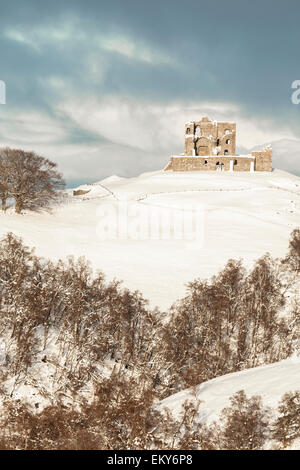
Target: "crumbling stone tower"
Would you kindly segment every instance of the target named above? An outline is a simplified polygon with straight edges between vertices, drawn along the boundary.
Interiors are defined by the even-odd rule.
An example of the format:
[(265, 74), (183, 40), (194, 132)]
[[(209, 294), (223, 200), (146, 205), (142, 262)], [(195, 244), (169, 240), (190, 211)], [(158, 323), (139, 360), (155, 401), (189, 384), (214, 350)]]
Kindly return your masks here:
[(211, 121), (208, 117), (204, 117), (199, 121), (191, 121), (186, 124), (185, 135), (185, 155), (190, 156), (226, 155), (235, 155), (236, 149), (236, 123), (222, 122)]

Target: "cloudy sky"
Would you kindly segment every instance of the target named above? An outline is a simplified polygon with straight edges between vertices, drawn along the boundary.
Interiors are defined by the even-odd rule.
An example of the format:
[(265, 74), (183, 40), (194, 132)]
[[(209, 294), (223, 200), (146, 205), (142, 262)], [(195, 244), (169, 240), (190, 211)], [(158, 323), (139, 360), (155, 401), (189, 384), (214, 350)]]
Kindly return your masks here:
[(0, 144), (34, 150), (56, 161), (69, 183), (98, 180), (112, 174), (130, 176), (163, 167), (171, 154), (183, 152), (183, 123), (207, 115), (216, 120), (233, 120), (237, 122), (239, 152), (273, 141), (276, 166), (300, 174), (300, 105), (291, 104), (292, 82), (300, 78), (300, 0), (226, 0), (185, 2), (177, 0), (77, 0), (68, 1), (0, 0), (0, 79), (6, 83), (7, 100), (5, 105), (0, 105)]

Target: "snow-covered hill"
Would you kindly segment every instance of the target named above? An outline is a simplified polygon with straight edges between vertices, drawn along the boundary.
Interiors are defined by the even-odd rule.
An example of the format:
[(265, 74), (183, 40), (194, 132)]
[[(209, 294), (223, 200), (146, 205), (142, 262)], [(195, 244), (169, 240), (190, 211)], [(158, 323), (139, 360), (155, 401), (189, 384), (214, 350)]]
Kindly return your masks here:
[[(123, 280), (125, 285), (132, 289), (139, 289), (152, 304), (165, 308), (185, 293), (185, 284), (197, 277), (205, 277), (214, 274), (231, 258), (243, 258), (248, 264), (268, 251), (275, 256), (283, 256), (287, 250), (290, 232), (300, 224), (300, 178), (282, 171), (275, 170), (271, 173), (225, 173), (207, 172), (175, 173), (159, 171), (143, 174), (135, 178), (119, 178), (115, 176), (98, 183), (78, 188), (89, 192), (81, 196), (72, 196), (72, 190), (67, 190), (68, 198), (51, 213), (28, 213), (16, 216), (12, 209), (0, 214), (0, 236), (12, 232), (23, 238), (26, 244), (36, 248), (37, 254), (54, 259), (63, 258), (69, 255), (84, 256), (92, 262), (94, 268), (102, 270), (110, 279), (115, 278)], [(182, 224), (183, 209), (193, 215), (201, 210), (204, 242), (189, 239), (185, 232), (184, 239), (175, 239), (172, 230), (169, 237), (149, 239), (148, 234), (138, 230), (148, 224), (152, 209), (156, 210), (163, 224), (170, 215), (175, 224)], [(115, 216), (123, 212), (126, 200), (129, 211), (128, 219), (137, 230), (120, 237), (108, 236), (104, 239), (99, 234), (99, 227), (108, 212), (115, 219), (106, 219), (109, 227), (120, 220)]]
[(288, 392), (293, 392), (300, 389), (300, 358), (295, 357), (280, 362), (225, 375), (203, 383), (194, 389), (188, 389), (177, 393), (161, 401), (158, 406), (162, 408), (167, 408), (172, 412), (174, 416), (178, 416), (182, 410), (182, 406), (186, 400), (201, 400), (198, 419), (208, 423), (218, 418), (221, 411), (226, 407), (230, 405), (230, 397), (240, 390), (244, 390), (247, 396), (260, 395), (265, 406), (275, 408), (284, 394)]
[[(157, 405), (158, 409), (166, 409), (170, 410), (173, 416), (179, 419), (180, 414), (183, 410), (183, 404), (187, 401), (200, 402), (198, 413), (196, 420), (206, 423), (217, 421), (223, 409), (230, 406), (230, 398), (240, 390), (244, 390), (247, 396), (259, 395), (262, 399), (263, 405), (270, 409), (275, 416), (278, 404), (285, 393), (294, 392), (300, 390), (300, 358), (296, 357), (273, 364), (258, 367), (222, 376), (203, 383), (194, 389), (188, 389), (177, 393), (163, 400)], [(293, 449), (300, 449), (300, 441), (293, 443)]]

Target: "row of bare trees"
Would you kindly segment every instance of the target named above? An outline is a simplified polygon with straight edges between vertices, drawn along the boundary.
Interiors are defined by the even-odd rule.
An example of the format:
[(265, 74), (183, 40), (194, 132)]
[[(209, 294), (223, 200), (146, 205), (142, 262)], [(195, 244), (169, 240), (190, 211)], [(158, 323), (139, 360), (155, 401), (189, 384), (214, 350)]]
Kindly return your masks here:
[(65, 184), (60, 173), (57, 172), (55, 163), (38, 155), (33, 152), (28, 152), (18, 149), (2, 148), (0, 151), (0, 195), (2, 212), (7, 209), (7, 202), (11, 197), (15, 202), (15, 211), (18, 213), (25, 209), (36, 210), (36, 209), (48, 207), (50, 203), (58, 197), (57, 191), (64, 188)]
[[(258, 260), (251, 271), (246, 271), (241, 262), (230, 260), (222, 271), (210, 280), (196, 280), (189, 285), (187, 296), (175, 304), (167, 315), (149, 309), (147, 302), (139, 292), (130, 292), (115, 281), (108, 284), (101, 273), (94, 275), (88, 263), (83, 259), (52, 262), (38, 257), (13, 234), (8, 234), (0, 243), (0, 361), (1, 365), (0, 390), (4, 399), (13, 410), (20, 385), (26, 384), (36, 391), (36, 410), (40, 407), (41, 396), (49, 404), (51, 412), (59, 415), (59, 407), (67, 410), (61, 433), (67, 435), (68, 417), (74, 419), (73, 408), (84, 409), (86, 416), (96, 415), (95, 406), (107, 421), (102, 422), (103, 440), (97, 437), (97, 446), (108, 449), (115, 441), (117, 448), (128, 448), (138, 442), (141, 448), (147, 448), (150, 430), (156, 428), (152, 408), (153, 402), (185, 388), (224, 374), (284, 359), (292, 354), (300, 337), (300, 313), (298, 299), (289, 297), (299, 279), (298, 265), (300, 258), (300, 229), (292, 233), (288, 255), (284, 260), (274, 260), (268, 255)], [(86, 427), (83, 415), (79, 412), (74, 423), (84, 434)], [(184, 432), (187, 442), (194, 442), (189, 433), (195, 431), (190, 423)], [(209, 446), (208, 438), (203, 429), (200, 446)], [(160, 446), (161, 434), (156, 433), (151, 445)], [(29, 420), (39, 419), (24, 406)], [(129, 423), (137, 421), (139, 427), (129, 432)], [(91, 403), (90, 396), (101, 396), (101, 401)], [(165, 431), (166, 436), (172, 422), (169, 415)], [(49, 415), (41, 414), (41, 422)], [(174, 422), (174, 430), (178, 429), (178, 423)], [(65, 442), (67, 449), (72, 445)]]
[(148, 389), (142, 389), (137, 381), (125, 379), (114, 375), (103, 381), (99, 387), (92, 403), (84, 403), (80, 409), (63, 407), (63, 404), (48, 406), (42, 412), (36, 413), (23, 403), (8, 401), (4, 402), (0, 420), (0, 449), (51, 450), (90, 450), (117, 450), (124, 449), (145, 450), (149, 449), (204, 450), (239, 450), (284, 449), (292, 445), (300, 436), (300, 391), (290, 392), (283, 396), (276, 409), (271, 410), (264, 405), (260, 396), (247, 397), (243, 389), (230, 398), (230, 405), (221, 412), (218, 422), (206, 423), (195, 419), (200, 403), (186, 401), (179, 416), (175, 419), (169, 410), (158, 410), (153, 407), (153, 392)]
[[(0, 293), (1, 297), (0, 334), (2, 340), (5, 371), (14, 376), (17, 383), (25, 379), (32, 364), (38, 362), (50, 363), (54, 370), (52, 381), (62, 387), (74, 390), (83, 385), (98, 373), (106, 360), (130, 370), (134, 370), (146, 375), (153, 369), (153, 375), (161, 362), (157, 356), (162, 353), (158, 348), (163, 329), (159, 315), (149, 310), (146, 302), (138, 292), (132, 292), (121, 288), (118, 282), (106, 283), (102, 274), (94, 276), (89, 265), (83, 258), (76, 262), (70, 257), (67, 262), (60, 261), (55, 263), (39, 258), (15, 236), (8, 234), (2, 241), (0, 249)], [(57, 347), (50, 357), (44, 357), (54, 340)]]
[(285, 293), (294, 280), (293, 276), (286, 278), (286, 266), (271, 259), (268, 255), (258, 260), (250, 273), (246, 272), (241, 263), (231, 260), (220, 273), (209, 281), (196, 280), (189, 285), (188, 295), (172, 307), (170, 316), (166, 319), (157, 311), (151, 311), (140, 293), (121, 288), (119, 282), (106, 283), (102, 273), (94, 276), (88, 263), (83, 259), (54, 263), (39, 258), (11, 233), (2, 240), (0, 255), (0, 288), (1, 300), (0, 333), (5, 354), (5, 367), (18, 383), (25, 378), (31, 365), (45, 354), (54, 335), (57, 347), (51, 359), (55, 367), (53, 381), (75, 389), (90, 380), (107, 361), (120, 365), (128, 371), (139, 375), (145, 382), (155, 387), (157, 396), (163, 397), (182, 389), (224, 374), (284, 359), (291, 355), (296, 340), (299, 335), (299, 312), (297, 303), (285, 317), (281, 314), (286, 302)]
[(296, 333), (294, 329), (294, 314), (290, 317), (281, 315), (286, 302), (285, 293), (289, 286), (282, 274), (282, 266), (267, 255), (256, 262), (251, 272), (247, 273), (240, 261), (230, 260), (222, 271), (210, 281), (197, 280), (189, 284), (188, 295), (174, 306), (167, 331), (167, 361), (176, 364), (172, 380), (175, 390), (184, 386), (191, 386), (214, 377), (246, 368), (254, 367), (261, 364), (274, 362), (287, 357), (291, 354)]

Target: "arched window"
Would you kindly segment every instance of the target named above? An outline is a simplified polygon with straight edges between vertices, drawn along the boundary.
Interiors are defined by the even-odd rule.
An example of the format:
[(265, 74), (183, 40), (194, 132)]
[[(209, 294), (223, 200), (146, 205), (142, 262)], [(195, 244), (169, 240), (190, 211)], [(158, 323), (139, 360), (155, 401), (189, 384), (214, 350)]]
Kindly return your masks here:
[(226, 144), (230, 144), (230, 139), (227, 139), (226, 142)]
[(204, 164), (205, 162), (205, 165), (208, 165), (208, 160), (205, 160)]
[(226, 148), (224, 151), (224, 155), (228, 155), (228, 150)]
[(234, 165), (237, 165), (238, 163), (236, 159), (234, 161)]
[(190, 134), (190, 128), (187, 128), (186, 130), (186, 134)]

